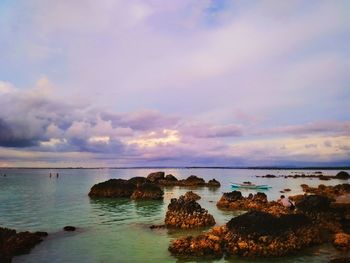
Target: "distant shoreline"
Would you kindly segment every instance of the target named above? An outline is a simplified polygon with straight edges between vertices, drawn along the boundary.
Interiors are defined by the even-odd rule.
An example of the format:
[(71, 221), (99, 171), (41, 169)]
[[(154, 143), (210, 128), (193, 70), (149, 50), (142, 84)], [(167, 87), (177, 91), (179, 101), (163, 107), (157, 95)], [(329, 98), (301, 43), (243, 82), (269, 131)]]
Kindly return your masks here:
[(255, 166), (249, 167), (238, 167), (216, 166), (160, 166), (146, 166), (144, 167), (140, 166), (135, 167), (1, 167), (0, 170), (23, 169), (80, 169), (135, 169), (229, 169), (236, 170), (240, 169), (253, 170), (350, 170), (350, 166), (326, 167), (319, 166), (309, 167), (267, 167), (261, 166), (253, 167)]

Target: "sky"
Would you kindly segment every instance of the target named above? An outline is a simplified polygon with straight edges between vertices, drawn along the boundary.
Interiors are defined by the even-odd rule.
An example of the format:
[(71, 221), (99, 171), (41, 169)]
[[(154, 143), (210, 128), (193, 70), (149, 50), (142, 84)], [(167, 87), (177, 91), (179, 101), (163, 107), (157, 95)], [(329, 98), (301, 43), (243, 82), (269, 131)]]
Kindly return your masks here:
[(350, 165), (350, 1), (294, 0), (285, 1), (273, 0), (257, 1), (215, 0), (176, 0), (172, 1), (150, 0), (0, 0), (0, 167), (103, 167), (164, 166), (325, 166)]

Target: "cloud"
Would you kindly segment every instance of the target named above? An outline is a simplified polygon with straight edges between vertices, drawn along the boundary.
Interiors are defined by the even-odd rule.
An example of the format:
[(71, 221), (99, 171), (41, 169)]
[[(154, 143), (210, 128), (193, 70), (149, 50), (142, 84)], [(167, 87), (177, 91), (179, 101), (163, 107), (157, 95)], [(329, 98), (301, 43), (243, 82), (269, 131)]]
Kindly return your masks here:
[(325, 156), (316, 152), (313, 144), (326, 153), (329, 160), (339, 160), (346, 155), (347, 143), (343, 142), (349, 135), (349, 61), (349, 38), (350, 24), (347, 1), (265, 1), (261, 2), (241, 1), (182, 0), (174, 1), (139, 0), (97, 1), (89, 0), (82, 2), (65, 0), (57, 1), (30, 0), (26, 1), (6, 1), (0, 10), (0, 71), (2, 75), (0, 83), (0, 144), (2, 151), (1, 159), (16, 157), (28, 164), (31, 152), (39, 165), (58, 159), (67, 164), (73, 155), (76, 162), (80, 152), (85, 162), (109, 164), (145, 163), (236, 163), (284, 161), (313, 160), (325, 160)]

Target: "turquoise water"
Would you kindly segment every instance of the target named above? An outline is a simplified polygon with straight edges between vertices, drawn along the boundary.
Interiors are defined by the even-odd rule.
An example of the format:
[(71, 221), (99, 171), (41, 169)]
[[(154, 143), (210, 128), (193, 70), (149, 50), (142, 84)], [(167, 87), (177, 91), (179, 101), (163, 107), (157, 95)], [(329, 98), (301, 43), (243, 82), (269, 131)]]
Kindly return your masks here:
[[(93, 184), (113, 178), (123, 178), (127, 179), (136, 176), (144, 176), (156, 170), (143, 169), (11, 169), (9, 170), (0, 170), (0, 175), (6, 173), (6, 177), (0, 176), (0, 225), (19, 230), (42, 231), (49, 231), (49, 237), (39, 245), (35, 247), (29, 255), (25, 255), (13, 258), (15, 263), (62, 262), (176, 262), (167, 249), (170, 241), (178, 237), (197, 234), (206, 230), (196, 231), (169, 231), (165, 229), (153, 230), (148, 229), (151, 224), (162, 224), (165, 216), (166, 209), (170, 199), (184, 193), (190, 189), (176, 187), (164, 189), (165, 195), (164, 201), (131, 201), (127, 199), (104, 199), (92, 200), (87, 195)], [(303, 193), (299, 184), (306, 183), (315, 187), (320, 183), (331, 185), (345, 182), (338, 180), (324, 181), (303, 178), (293, 179), (276, 178), (272, 179), (264, 178), (256, 178), (255, 175), (276, 174), (309, 173), (313, 171), (222, 169), (162, 169), (167, 173), (171, 173), (179, 178), (185, 178), (192, 174), (200, 176), (208, 180), (214, 178), (221, 182), (222, 187), (214, 191), (204, 188), (193, 190), (202, 196), (199, 203), (213, 214), (218, 225), (223, 224), (239, 213), (218, 210), (215, 205), (223, 193), (230, 190), (229, 182), (236, 182), (251, 181), (258, 184), (268, 184), (273, 187), (266, 192), (270, 200), (277, 199), (280, 195), (279, 191), (285, 188), (293, 189), (290, 195)], [(344, 255), (328, 245), (309, 249), (298, 255), (290, 257), (271, 260), (256, 260), (253, 262), (327, 262), (332, 257)], [(76, 232), (63, 232), (62, 228), (67, 225), (72, 225), (79, 228)], [(223, 259), (219, 262), (252, 262), (250, 260), (234, 258), (229, 260)], [(54, 174), (59, 173), (59, 178), (49, 178), (49, 172)], [(339, 171), (322, 171), (326, 174), (334, 175)], [(253, 191), (247, 190), (242, 193), (246, 195)]]

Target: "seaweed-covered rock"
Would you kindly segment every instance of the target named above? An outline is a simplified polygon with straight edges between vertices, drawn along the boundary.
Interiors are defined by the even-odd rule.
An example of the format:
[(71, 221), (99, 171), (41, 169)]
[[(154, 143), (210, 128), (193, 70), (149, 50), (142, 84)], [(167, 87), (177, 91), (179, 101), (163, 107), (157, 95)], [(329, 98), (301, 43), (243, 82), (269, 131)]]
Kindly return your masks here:
[(154, 184), (150, 183), (145, 183), (143, 184), (138, 186), (131, 196), (131, 199), (151, 199), (155, 200), (162, 199), (164, 194), (164, 193), (160, 188), (160, 187)]
[(148, 180), (153, 183), (157, 183), (160, 180), (164, 180), (165, 178), (165, 173), (160, 171), (158, 172), (154, 172), (149, 174), (147, 177)]
[(350, 177), (349, 173), (348, 173), (344, 171), (340, 171), (340, 172), (336, 174), (335, 178), (338, 179), (340, 179), (345, 180), (350, 179)]
[(29, 232), (20, 232), (18, 233), (14, 230), (0, 227), (0, 262), (6, 263), (11, 262), (12, 257), (16, 255), (24, 254), (29, 253), (32, 248), (43, 240), (43, 237), (47, 237), (45, 236), (49, 235), (45, 232), (37, 232), (33, 233)]
[(330, 206), (331, 200), (325, 196), (317, 195), (305, 195), (303, 198), (296, 202), (296, 206), (300, 211), (309, 212), (318, 212), (325, 211), (329, 210)]
[(168, 210), (165, 219), (165, 223), (167, 227), (184, 228), (188, 228), (205, 227), (214, 225), (215, 221), (212, 215), (208, 213), (208, 211), (201, 207), (196, 201), (187, 199), (183, 196), (181, 196), (177, 199), (173, 198), (168, 206)]
[(344, 250), (349, 251), (350, 249), (350, 235), (342, 232), (340, 233), (336, 233), (334, 237), (333, 244), (336, 248), (340, 250)]
[(226, 225), (229, 230), (233, 232), (241, 235), (260, 236), (270, 235), (271, 236), (275, 236), (279, 235), (284, 232), (291, 230), (295, 230), (299, 228), (307, 225), (311, 223), (310, 219), (306, 216), (302, 214), (294, 214), (282, 215), (279, 217), (274, 216), (268, 213), (259, 211), (252, 211), (246, 213), (242, 215), (231, 219)]
[(209, 180), (207, 184), (209, 188), (210, 187), (215, 188), (216, 187), (220, 187), (221, 186), (220, 182), (214, 179), (210, 179), (212, 180)]
[(196, 201), (202, 198), (197, 194), (191, 191), (189, 191), (185, 193), (184, 198), (187, 200), (192, 200)]
[(110, 180), (100, 183), (94, 185), (91, 189), (89, 193), (90, 198), (91, 197), (104, 197), (108, 198), (125, 197), (130, 197), (136, 188), (135, 184), (129, 182), (129, 181), (121, 179), (110, 179)]

